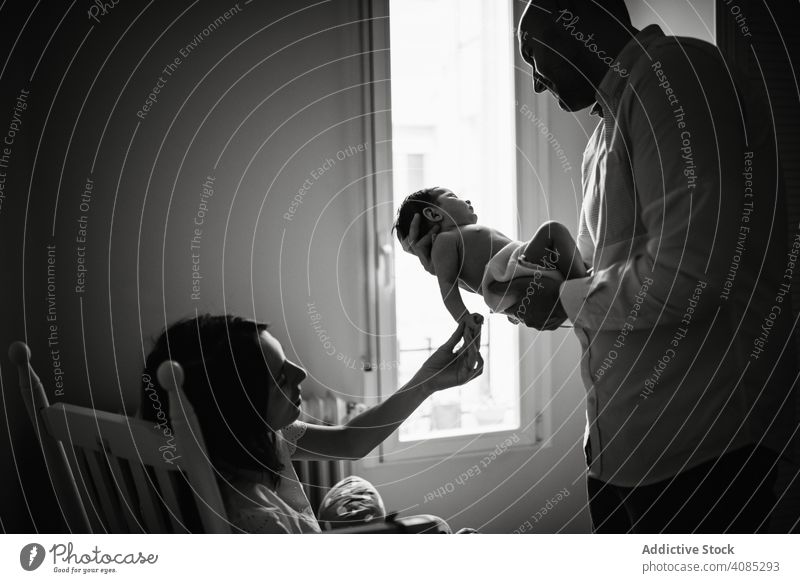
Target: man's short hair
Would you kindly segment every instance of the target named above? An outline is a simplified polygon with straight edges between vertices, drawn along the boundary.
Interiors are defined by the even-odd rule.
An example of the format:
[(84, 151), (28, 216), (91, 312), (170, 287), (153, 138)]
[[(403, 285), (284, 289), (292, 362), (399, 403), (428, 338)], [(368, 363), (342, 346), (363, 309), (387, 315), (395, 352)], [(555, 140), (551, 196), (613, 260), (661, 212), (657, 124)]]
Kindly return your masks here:
[[(609, 13), (618, 19), (624, 24), (630, 24), (630, 15), (625, 0), (557, 0), (557, 4), (562, 8), (568, 9), (577, 15), (585, 16), (598, 15), (605, 15)], [(540, 0), (534, 0), (535, 3)]]
[(532, 5), (552, 10), (565, 9), (571, 11), (574, 15), (586, 18), (590, 18), (598, 15), (605, 16), (609, 13), (615, 17), (623, 24), (630, 25), (630, 15), (625, 0), (532, 0)]

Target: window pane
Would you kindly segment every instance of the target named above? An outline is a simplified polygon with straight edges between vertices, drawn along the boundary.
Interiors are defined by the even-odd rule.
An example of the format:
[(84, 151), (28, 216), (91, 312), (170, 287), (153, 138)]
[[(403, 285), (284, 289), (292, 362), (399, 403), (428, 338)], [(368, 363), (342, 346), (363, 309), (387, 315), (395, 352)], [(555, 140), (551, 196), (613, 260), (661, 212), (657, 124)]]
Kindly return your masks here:
[[(472, 202), (480, 222), (515, 237), (515, 139), (513, 131), (513, 42), (510, 3), (494, 0), (390, 0), (393, 176), (395, 207), (410, 193), (429, 186), (445, 186)], [(435, 394), (400, 428), (400, 441), (511, 429), (519, 425), (519, 395), (517, 330), (503, 315), (487, 317), (483, 333), (484, 375), (465, 386)], [(428, 355), (452, 333), (456, 326), (443, 303), (435, 277), (426, 273), (415, 258), (403, 253), (398, 243), (395, 253), (399, 380), (406, 383)], [(469, 310), (490, 314), (481, 297), (462, 291), (463, 299)]]

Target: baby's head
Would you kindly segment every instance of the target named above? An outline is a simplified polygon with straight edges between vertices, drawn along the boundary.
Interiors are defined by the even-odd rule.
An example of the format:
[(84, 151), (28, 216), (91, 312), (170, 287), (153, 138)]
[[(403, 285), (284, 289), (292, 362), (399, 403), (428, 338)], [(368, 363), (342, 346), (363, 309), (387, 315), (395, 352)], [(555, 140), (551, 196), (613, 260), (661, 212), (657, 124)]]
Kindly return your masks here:
[(423, 217), (419, 225), (419, 237), (424, 236), (435, 224), (439, 224), (442, 230), (476, 223), (477, 219), (469, 200), (460, 200), (451, 190), (441, 187), (434, 187), (420, 190), (406, 197), (400, 206), (393, 229), (397, 232), (398, 240), (403, 241), (408, 235), (412, 220), (417, 213)]

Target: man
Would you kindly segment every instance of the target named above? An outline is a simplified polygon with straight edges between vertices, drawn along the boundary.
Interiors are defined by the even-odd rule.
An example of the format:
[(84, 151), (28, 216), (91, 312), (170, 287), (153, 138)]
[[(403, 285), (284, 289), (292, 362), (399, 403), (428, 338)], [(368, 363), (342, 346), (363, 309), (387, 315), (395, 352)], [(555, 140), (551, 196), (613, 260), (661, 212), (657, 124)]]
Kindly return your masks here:
[[(590, 509), (594, 532), (765, 532), (776, 499), (773, 490), (778, 456), (786, 452), (797, 423), (793, 417), (795, 369), (789, 284), (800, 244), (787, 249), (782, 196), (769, 108), (728, 69), (714, 46), (695, 39), (668, 37), (654, 24), (640, 31), (633, 27), (623, 0), (532, 0), (521, 19), (518, 32), (522, 57), (531, 66), (534, 92), (550, 91), (565, 111), (576, 111), (590, 106), (601, 119), (584, 152), (583, 175), (584, 198), (577, 241), (590, 276), (558, 284), (539, 278), (524, 315), (527, 326), (551, 330), (569, 317), (582, 346), (582, 376), (587, 392), (587, 425), (585, 441)], [(413, 228), (406, 246), (427, 266), (432, 237), (417, 240)], [(529, 282), (520, 279), (513, 284), (523, 291)]]

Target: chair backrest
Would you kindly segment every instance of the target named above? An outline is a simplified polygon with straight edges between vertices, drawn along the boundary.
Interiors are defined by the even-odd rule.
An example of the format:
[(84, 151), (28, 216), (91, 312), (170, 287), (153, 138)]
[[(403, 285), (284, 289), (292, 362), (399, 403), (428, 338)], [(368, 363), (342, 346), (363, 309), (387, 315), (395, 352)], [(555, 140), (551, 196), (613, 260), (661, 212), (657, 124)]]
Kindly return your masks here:
[(183, 392), (183, 371), (176, 362), (163, 362), (157, 373), (159, 384), (169, 392), (169, 404), (161, 404), (155, 391), (146, 391), (158, 411), (158, 423), (63, 403), (50, 405), (41, 383), (30, 364), (30, 350), (23, 342), (14, 342), (8, 356), (18, 365), (22, 395), (38, 436), (51, 478), (69, 528), (74, 532), (142, 533), (231, 532), (218, 486), (194, 412)]

